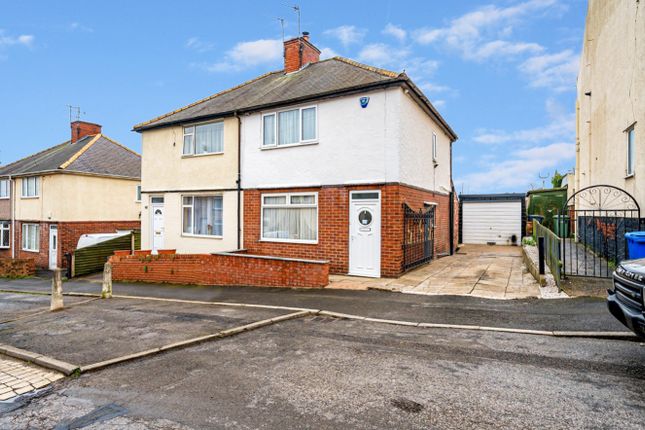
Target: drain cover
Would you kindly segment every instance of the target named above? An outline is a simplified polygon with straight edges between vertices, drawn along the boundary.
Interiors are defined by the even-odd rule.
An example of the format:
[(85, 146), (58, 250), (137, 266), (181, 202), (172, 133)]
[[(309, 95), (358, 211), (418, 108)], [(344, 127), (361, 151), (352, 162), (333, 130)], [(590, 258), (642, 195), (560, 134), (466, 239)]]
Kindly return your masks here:
[(80, 429), (99, 422), (104, 422), (116, 417), (121, 416), (127, 413), (127, 409), (114, 403), (113, 403), (102, 406), (83, 416), (72, 420), (60, 423), (55, 428), (55, 430), (65, 430)]

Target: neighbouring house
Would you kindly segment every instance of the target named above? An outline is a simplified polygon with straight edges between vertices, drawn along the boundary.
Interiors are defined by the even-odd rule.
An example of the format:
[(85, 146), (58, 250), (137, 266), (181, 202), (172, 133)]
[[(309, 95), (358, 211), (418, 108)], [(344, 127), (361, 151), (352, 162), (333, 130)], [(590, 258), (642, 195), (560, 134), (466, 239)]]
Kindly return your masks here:
[(611, 185), (627, 191), (635, 198), (641, 208), (645, 208), (645, 4), (636, 0), (589, 0), (577, 87), (577, 124), (575, 186), (576, 191), (594, 185)]
[(140, 178), (141, 160), (140, 155), (102, 134), (100, 125), (82, 121), (71, 122), (71, 136), (70, 140), (7, 165), (0, 167), (0, 257), (23, 258), (34, 258), (38, 268), (66, 267), (65, 254), (73, 251), (81, 235), (97, 233), (112, 233), (117, 230), (140, 229)]
[[(331, 273), (370, 276), (399, 276), (413, 252), (420, 258), (452, 253), (457, 241), (457, 206), (452, 180), (452, 145), (458, 136), (406, 73), (395, 73), (339, 57), (319, 61), (320, 50), (311, 43), (308, 32), (299, 37), (284, 42), (284, 70), (271, 72), (133, 127), (142, 134), (142, 248), (175, 249), (180, 253), (204, 253), (244, 249), (247, 253), (329, 261)], [(430, 229), (434, 223), (434, 242)]]

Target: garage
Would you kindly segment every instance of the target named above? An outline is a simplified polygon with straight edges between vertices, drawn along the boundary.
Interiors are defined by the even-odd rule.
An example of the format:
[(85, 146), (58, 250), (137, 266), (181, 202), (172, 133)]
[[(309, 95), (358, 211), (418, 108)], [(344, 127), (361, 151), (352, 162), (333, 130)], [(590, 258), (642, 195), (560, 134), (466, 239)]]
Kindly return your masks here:
[(525, 195), (517, 193), (509, 194), (460, 195), (460, 242), (464, 244), (485, 244), (508, 245), (519, 245), (524, 234)]

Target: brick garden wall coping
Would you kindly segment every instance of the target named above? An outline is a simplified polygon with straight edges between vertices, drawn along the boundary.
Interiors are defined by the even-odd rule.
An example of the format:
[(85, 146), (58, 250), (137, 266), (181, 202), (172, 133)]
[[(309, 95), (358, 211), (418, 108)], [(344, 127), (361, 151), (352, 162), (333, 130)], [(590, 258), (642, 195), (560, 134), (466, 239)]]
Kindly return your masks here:
[(296, 259), (230, 252), (228, 253), (200, 254), (181, 254), (112, 256), (108, 261), (112, 264), (112, 281), (126, 281), (158, 283), (234, 286), (283, 287), (323, 288), (329, 283), (329, 262)]

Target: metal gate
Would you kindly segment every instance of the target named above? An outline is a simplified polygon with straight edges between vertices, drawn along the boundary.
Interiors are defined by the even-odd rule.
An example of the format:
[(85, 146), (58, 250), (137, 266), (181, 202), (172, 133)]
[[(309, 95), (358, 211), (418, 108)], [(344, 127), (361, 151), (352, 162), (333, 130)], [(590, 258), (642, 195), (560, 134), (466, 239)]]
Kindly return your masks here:
[(618, 262), (629, 258), (626, 244), (625, 233), (639, 230), (641, 222), (639, 205), (631, 195), (622, 189), (608, 185), (598, 185), (582, 189), (570, 197), (554, 220), (554, 231), (562, 240), (562, 263), (564, 276), (579, 276), (603, 278), (610, 278)]
[(430, 261), (434, 255), (434, 234), (435, 206), (415, 211), (405, 204), (403, 204), (404, 214), (404, 226), (403, 255), (404, 259), (403, 266), (404, 271), (408, 270)]

